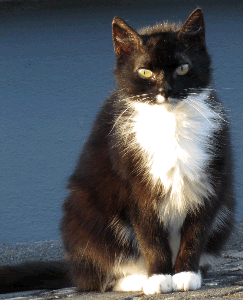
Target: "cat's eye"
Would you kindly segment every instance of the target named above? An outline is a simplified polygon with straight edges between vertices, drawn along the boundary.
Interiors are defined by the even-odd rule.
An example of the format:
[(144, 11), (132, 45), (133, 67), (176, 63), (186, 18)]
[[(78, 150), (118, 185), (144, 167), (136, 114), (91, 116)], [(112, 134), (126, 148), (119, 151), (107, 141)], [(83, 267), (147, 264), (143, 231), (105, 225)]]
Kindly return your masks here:
[(185, 75), (189, 70), (189, 65), (187, 64), (183, 64), (181, 65), (175, 69), (175, 73), (178, 75)]
[(149, 79), (154, 77), (154, 76), (153, 72), (148, 69), (140, 68), (137, 72), (140, 78), (145, 79)]

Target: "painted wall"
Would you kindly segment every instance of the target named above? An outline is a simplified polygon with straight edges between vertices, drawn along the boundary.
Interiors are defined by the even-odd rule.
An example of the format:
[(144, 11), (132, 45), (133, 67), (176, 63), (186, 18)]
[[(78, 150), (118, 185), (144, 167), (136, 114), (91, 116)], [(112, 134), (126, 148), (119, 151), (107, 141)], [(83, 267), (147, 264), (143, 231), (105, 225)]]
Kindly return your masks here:
[(99, 107), (114, 86), (112, 73), (114, 58), (111, 34), (111, 21), (116, 14), (135, 28), (155, 23), (167, 19), (174, 21), (185, 20), (194, 8), (200, 5), (204, 9), (207, 33), (207, 43), (213, 58), (215, 85), (220, 97), (229, 111), (231, 117), (236, 166), (236, 189), (238, 203), (238, 218), (243, 218), (242, 190), (243, 172), (242, 125), (243, 105), (242, 60), (243, 25), (242, 20), (243, 11), (241, 1), (186, 1), (159, 1), (159, 5), (152, 1), (148, 5), (135, 8), (124, 5), (117, 5), (101, 7), (96, 6), (71, 9), (28, 10), (2, 11), (0, 18), (0, 134), (1, 140), (0, 171), (0, 243), (11, 243), (52, 239), (59, 237), (59, 221), (61, 217), (61, 205), (66, 193), (65, 187), (69, 176), (73, 170), (80, 151)]

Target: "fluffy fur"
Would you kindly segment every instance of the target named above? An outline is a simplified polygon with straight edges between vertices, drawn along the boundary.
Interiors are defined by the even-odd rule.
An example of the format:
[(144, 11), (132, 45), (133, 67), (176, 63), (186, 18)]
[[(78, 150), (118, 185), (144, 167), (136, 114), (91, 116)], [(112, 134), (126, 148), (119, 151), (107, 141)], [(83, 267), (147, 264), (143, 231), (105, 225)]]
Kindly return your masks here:
[(136, 32), (123, 21), (115, 16), (112, 24), (114, 48), (117, 58), (115, 71), (117, 87), (101, 108), (87, 142), (81, 154), (76, 168), (70, 179), (69, 186), (70, 193), (64, 204), (64, 214), (61, 226), (62, 235), (67, 254), (67, 263), (70, 278), (79, 291), (105, 290), (124, 291), (142, 291), (146, 294), (166, 293), (171, 291), (192, 290), (200, 288), (201, 282), (200, 264), (205, 263), (205, 259), (217, 255), (229, 235), (233, 224), (234, 202), (232, 182), (231, 150), (228, 123), (222, 106), (216, 96), (212, 85), (210, 61), (205, 42), (205, 30), (202, 9), (196, 9), (182, 26), (167, 23), (146, 28)]

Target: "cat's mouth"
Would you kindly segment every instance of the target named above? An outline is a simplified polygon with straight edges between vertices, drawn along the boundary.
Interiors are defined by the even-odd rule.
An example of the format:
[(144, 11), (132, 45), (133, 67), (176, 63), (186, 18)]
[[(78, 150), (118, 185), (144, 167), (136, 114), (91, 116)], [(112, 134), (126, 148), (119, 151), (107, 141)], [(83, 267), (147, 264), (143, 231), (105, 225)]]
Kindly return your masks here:
[(136, 95), (128, 97), (124, 97), (123, 99), (127, 100), (125, 101), (138, 102), (145, 103), (151, 105), (167, 105), (176, 106), (180, 103), (183, 103), (183, 100), (186, 99), (186, 96), (182, 96), (180, 95), (177, 97), (170, 96), (166, 96), (160, 93), (157, 94), (153, 93), (146, 93), (148, 94)]
[(183, 98), (179, 98), (179, 99), (171, 97), (165, 97), (165, 96), (161, 94), (157, 94), (155, 97), (155, 100), (156, 104), (168, 104), (175, 105), (177, 104), (183, 100)]
[(156, 97), (156, 102), (160, 104), (166, 102), (167, 99), (162, 95), (160, 94), (159, 93)]

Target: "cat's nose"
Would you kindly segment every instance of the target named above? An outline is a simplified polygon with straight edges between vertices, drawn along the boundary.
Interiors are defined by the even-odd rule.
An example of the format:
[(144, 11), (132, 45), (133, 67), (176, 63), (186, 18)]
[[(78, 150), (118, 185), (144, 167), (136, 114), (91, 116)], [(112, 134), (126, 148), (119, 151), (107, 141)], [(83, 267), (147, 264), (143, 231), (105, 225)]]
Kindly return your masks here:
[(170, 95), (172, 91), (172, 87), (168, 84), (170, 83), (165, 82), (158, 90), (160, 94), (166, 98), (168, 98)]

